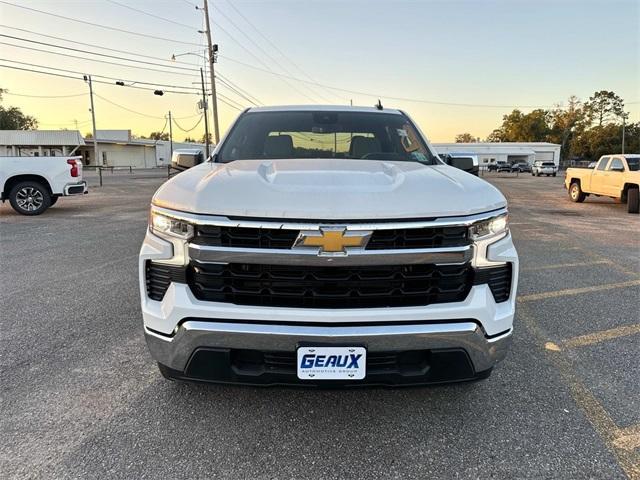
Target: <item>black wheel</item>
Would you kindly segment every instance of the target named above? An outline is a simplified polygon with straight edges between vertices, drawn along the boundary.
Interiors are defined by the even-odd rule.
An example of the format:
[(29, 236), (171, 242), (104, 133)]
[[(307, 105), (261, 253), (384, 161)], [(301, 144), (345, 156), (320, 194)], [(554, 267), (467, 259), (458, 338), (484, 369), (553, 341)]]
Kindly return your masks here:
[(14, 210), (19, 213), (25, 215), (38, 215), (44, 212), (51, 204), (51, 195), (46, 187), (40, 183), (35, 181), (25, 181), (17, 184), (10, 190), (9, 197), (10, 203)]
[(637, 188), (630, 188), (627, 193), (627, 197), (628, 213), (638, 214), (640, 209), (640, 199), (639, 194), (640, 190)]
[(554, 177), (556, 177), (556, 173), (555, 173), (551, 175)]
[(55, 205), (59, 197), (57, 196), (52, 196), (51, 200), (50, 205), (51, 206)]
[(577, 182), (572, 182), (569, 188), (569, 195), (572, 201), (577, 203), (581, 203), (585, 200), (586, 196), (583, 191), (582, 191), (579, 183)]

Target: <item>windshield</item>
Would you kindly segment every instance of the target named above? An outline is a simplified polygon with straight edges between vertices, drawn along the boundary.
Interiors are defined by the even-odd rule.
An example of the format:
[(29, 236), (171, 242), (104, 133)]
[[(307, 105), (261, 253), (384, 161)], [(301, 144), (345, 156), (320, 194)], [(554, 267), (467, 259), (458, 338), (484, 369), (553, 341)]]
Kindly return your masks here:
[(639, 171), (640, 167), (640, 157), (626, 157), (627, 163), (630, 171)]
[(403, 115), (390, 113), (326, 111), (281, 111), (277, 112), (250, 112), (241, 116), (224, 142), (215, 161), (224, 163), (240, 160), (257, 159), (326, 158), (360, 159), (396, 161), (413, 161), (428, 164), (439, 164), (408, 119)]

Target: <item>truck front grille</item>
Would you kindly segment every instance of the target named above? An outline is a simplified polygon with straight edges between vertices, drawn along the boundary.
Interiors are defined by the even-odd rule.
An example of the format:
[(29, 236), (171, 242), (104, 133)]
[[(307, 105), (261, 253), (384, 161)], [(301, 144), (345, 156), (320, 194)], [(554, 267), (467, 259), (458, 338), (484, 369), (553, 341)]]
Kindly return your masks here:
[(244, 248), (256, 248), (289, 249), (293, 246), (294, 242), (298, 235), (299, 230), (293, 230), (262, 228), (228, 227), (208, 225), (201, 225), (196, 228), (196, 233), (192, 243), (201, 245)]
[(469, 264), (457, 265), (410, 265), (388, 266), (329, 267), (243, 264), (239, 263), (227, 264), (200, 263), (192, 261), (188, 269), (187, 281), (194, 295), (200, 300), (259, 306), (320, 308), (359, 308), (413, 306), (462, 301), (467, 295), (473, 282), (473, 270)]
[[(201, 225), (196, 228), (195, 236), (191, 241), (195, 244), (206, 246), (213, 246), (245, 248), (291, 249), (300, 231), (287, 229), (234, 227), (207, 225)], [(368, 244), (365, 249), (368, 250), (453, 247), (469, 245), (468, 231), (467, 227), (461, 226), (443, 227), (405, 228), (374, 231)]]

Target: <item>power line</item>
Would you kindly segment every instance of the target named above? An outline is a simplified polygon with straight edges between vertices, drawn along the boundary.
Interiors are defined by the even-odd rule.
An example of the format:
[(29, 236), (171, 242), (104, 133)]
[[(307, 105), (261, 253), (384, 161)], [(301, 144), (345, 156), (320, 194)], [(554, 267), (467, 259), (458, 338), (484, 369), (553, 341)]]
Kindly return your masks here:
[(250, 104), (258, 106), (259, 104), (252, 100), (247, 96), (246, 96), (239, 91), (231, 85), (217, 75), (215, 76), (218, 77), (218, 81), (224, 86), (228, 88), (237, 95), (244, 99), (245, 100), (247, 100)]
[[(0, 68), (6, 68), (23, 71), (42, 74), (46, 75), (55, 76), (63, 78), (67, 78), (77, 80), (82, 80), (80, 77), (74, 76), (51, 72), (42, 71), (21, 67), (10, 65), (0, 65)], [(189, 92), (170, 90), (163, 90), (164, 93), (171, 93), (182, 94), (195, 95), (195, 92)], [(152, 88), (139, 87), (131, 85), (124, 85), (128, 88), (133, 88), (148, 91), (156, 91)], [(114, 86), (114, 83), (103, 81), (95, 80), (92, 82)], [(8, 61), (6, 60), (0, 59), (0, 61)]]
[(222, 99), (227, 101), (229, 106), (234, 106), (235, 109), (241, 110), (245, 108), (245, 107), (234, 100), (222, 94), (218, 93), (218, 97)]
[[(273, 42), (254, 25), (233, 3), (233, 1), (228, 1), (227, 3), (248, 25), (266, 41), (284, 58), (307, 78), (312, 81), (315, 80), (300, 67), (289, 57)], [(341, 98), (340, 97), (325, 87), (321, 87), (327, 92), (337, 98)]]
[[(127, 82), (131, 84), (123, 86), (134, 88), (141, 88), (134, 85), (135, 84), (150, 85), (158, 87), (178, 88), (185, 89), (194, 90), (198, 92), (201, 90), (196, 87), (175, 85), (164, 84), (153, 82), (149, 82), (138, 80), (132, 80), (121, 77), (113, 77), (96, 74), (92, 74), (92, 77), (102, 78), (117, 81)], [(77, 71), (42, 65), (19, 61), (11, 59), (6, 59), (0, 58), (0, 61), (5, 61), (39, 68), (43, 68), (68, 73), (72, 73), (80, 75), (84, 75), (86, 72)], [(114, 84), (107, 82), (98, 82), (96, 79), (96, 83)], [(182, 93), (192, 93), (190, 92), (179, 92)]]
[(158, 40), (180, 44), (191, 45), (199, 45), (197, 43), (180, 41), (165, 37), (160, 37), (131, 31), (87, 21), (64, 16), (28, 7), (22, 5), (18, 5), (2, 0), (0, 0), (0, 3), (26, 10), (74, 22), (114, 31), (138, 36)]
[[(193, 74), (156, 69), (152, 68), (126, 64), (97, 59), (90, 58), (38, 48), (4, 42), (0, 42), (1, 44), (18, 48), (52, 54), (94, 62), (106, 64), (156, 72), (161, 73), (193, 77)], [(51, 44), (45, 45), (66, 50), (77, 51), (83, 51), (69, 47), (59, 46)], [(151, 63), (136, 60), (118, 57), (119, 58), (126, 61), (141, 63)], [(177, 68), (186, 71), (193, 71), (193, 70), (180, 67), (172, 67), (161, 65), (157, 65), (166, 68)], [(113, 57), (109, 55), (96, 53), (94, 52), (84, 51), (84, 53), (95, 55)], [(41, 43), (43, 42), (38, 42), (26, 40), (26, 41), (34, 43)], [(6, 37), (6, 35), (0, 34), (0, 37)]]
[[(26, 29), (0, 24), (0, 27), (32, 34), (61, 41), (78, 45), (86, 46), (129, 55), (167, 62), (170, 61), (165, 58), (152, 56), (136, 52), (116, 49), (90, 43), (82, 42), (76, 40), (72, 40)], [(198, 67), (200, 65), (176, 60), (170, 60), (171, 63), (186, 65), (194, 67)]]
[(77, 94), (63, 95), (37, 95), (25, 94), (15, 93), (8, 91), (4, 91), (3, 94), (14, 96), (24, 97), (31, 98), (64, 98), (79, 97), (89, 95), (86, 93)]
[[(230, 33), (216, 21), (212, 20), (211, 22), (219, 29), (228, 36), (230, 40), (231, 40), (239, 46), (258, 62), (265, 66), (267, 70), (271, 71), (271, 72), (284, 78), (287, 78), (287, 75), (278, 74), (270, 69), (269, 65), (264, 62), (260, 57), (256, 55), (250, 50), (235, 38), (235, 36)], [(317, 100), (312, 98), (300, 90), (294, 85), (287, 81), (283, 80), (284, 83), (295, 90), (301, 95), (313, 102), (317, 102)]]
[[(342, 88), (313, 81), (309, 81), (263, 68), (225, 56), (219, 55), (223, 58), (234, 63), (259, 71), (273, 75), (280, 76), (303, 83), (313, 84), (333, 90), (376, 98), (380, 98), (392, 100), (403, 101), (413, 103), (421, 103), (437, 105), (463, 107), (496, 108), (553, 108), (556, 106), (550, 105), (503, 105), (477, 104), (445, 102), (417, 98), (399, 97), (388, 95), (381, 93), (376, 93), (360, 91)], [(634, 102), (625, 102), (629, 104)]]
[(158, 119), (163, 119), (166, 117), (162, 116), (155, 116), (140, 112), (134, 110), (119, 104), (99, 95), (94, 92), (94, 96), (108, 103), (127, 111), (133, 113), (149, 118)]
[[(269, 59), (281, 69), (285, 71), (286, 73), (291, 74), (287, 69), (264, 49), (230, 18), (218, 7), (214, 4), (214, 8), (237, 30), (246, 38), (265, 56)], [(307, 87), (310, 91), (324, 101), (327, 101), (326, 98), (314, 91), (308, 86)]]
[(114, 0), (105, 0), (108, 2), (119, 6), (139, 13), (144, 14), (157, 19), (167, 22), (196, 31), (198, 31), (193, 26), (185, 24), (153, 14), (154, 13), (147, 12), (130, 6), (125, 4), (120, 3)]
[(195, 129), (201, 122), (203, 120), (204, 114), (200, 114), (200, 118), (199, 118), (194, 126), (189, 129), (185, 129), (179, 125), (175, 118), (172, 118), (173, 121), (180, 130), (184, 132), (189, 132)]
[[(245, 109), (244, 107), (240, 107), (233, 105), (226, 100), (222, 98), (219, 98), (220, 102), (221, 102), (234, 109), (239, 111), (243, 111)], [(220, 94), (219, 95), (220, 97)]]

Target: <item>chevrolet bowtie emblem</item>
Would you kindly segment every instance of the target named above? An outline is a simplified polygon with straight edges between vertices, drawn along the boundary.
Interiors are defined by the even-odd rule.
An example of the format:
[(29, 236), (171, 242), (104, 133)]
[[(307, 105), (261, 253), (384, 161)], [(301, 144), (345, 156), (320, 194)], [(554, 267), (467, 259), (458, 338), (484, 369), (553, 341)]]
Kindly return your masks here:
[(345, 227), (320, 227), (319, 231), (301, 231), (296, 240), (294, 247), (318, 247), (318, 255), (327, 254), (347, 254), (346, 247), (364, 247), (368, 241), (372, 233), (371, 231), (347, 231)]

